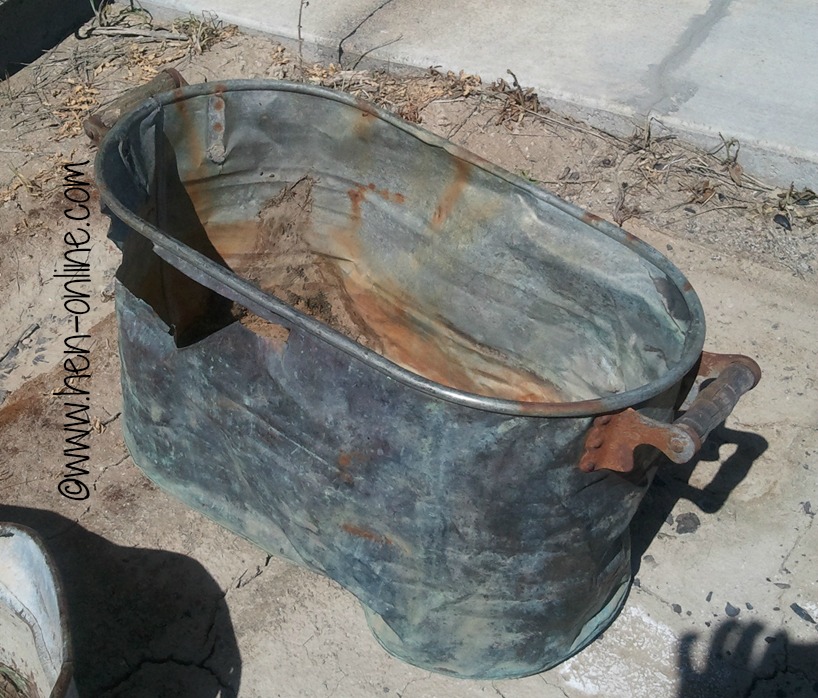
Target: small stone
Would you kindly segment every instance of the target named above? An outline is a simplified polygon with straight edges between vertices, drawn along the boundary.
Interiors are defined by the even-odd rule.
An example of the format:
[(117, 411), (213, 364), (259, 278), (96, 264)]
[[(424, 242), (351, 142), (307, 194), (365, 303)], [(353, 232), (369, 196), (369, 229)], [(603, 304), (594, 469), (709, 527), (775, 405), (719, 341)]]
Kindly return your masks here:
[(633, 581), (633, 586), (638, 587), (636, 588), (641, 588), (641, 580), (637, 577), (635, 577)]
[(740, 609), (735, 607), (728, 602), (725, 607), (725, 612), (728, 617), (737, 617), (740, 613)]
[(668, 514), (667, 518), (665, 519), (665, 523), (669, 524), (667, 525), (672, 525), (674, 522), (674, 518), (672, 514)]
[(790, 607), (797, 616), (808, 623), (815, 624), (816, 622), (808, 612), (796, 603), (792, 603)]
[(680, 605), (675, 603), (671, 605), (671, 607), (674, 612), (678, 614), (681, 614), (682, 609)]
[(690, 512), (681, 514), (676, 517), (676, 521), (677, 525), (676, 530), (678, 534), (687, 534), (694, 533), (699, 527), (701, 522), (698, 516), (692, 512)]
[(792, 586), (791, 585), (787, 583), (783, 583), (777, 582), (774, 585), (781, 589), (788, 589)]
[(776, 224), (788, 231), (792, 230), (790, 219), (786, 216), (782, 214), (776, 214), (773, 219)]
[(652, 555), (648, 554), (643, 557), (643, 561), (647, 563), (654, 564), (655, 564), (655, 559)]
[(711, 601), (713, 596), (713, 592), (711, 591), (707, 594), (706, 599), (707, 603)]
[(745, 606), (747, 609), (748, 610), (753, 610), (753, 606), (751, 603), (747, 602), (746, 601)]

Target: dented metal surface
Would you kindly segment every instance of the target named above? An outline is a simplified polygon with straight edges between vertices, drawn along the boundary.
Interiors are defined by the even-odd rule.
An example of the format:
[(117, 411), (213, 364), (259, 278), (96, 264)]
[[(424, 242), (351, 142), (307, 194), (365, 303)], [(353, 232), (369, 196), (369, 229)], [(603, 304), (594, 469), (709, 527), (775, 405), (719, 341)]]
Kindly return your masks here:
[[(576, 415), (618, 410), (666, 389), (680, 380), (699, 357), (704, 336), (700, 303), (681, 274), (652, 248), (608, 224), (585, 225), (588, 215), (437, 138), (352, 99), (317, 97), (322, 92), (302, 85), (279, 84), (275, 91), (243, 82), (240, 89), (219, 84), (176, 91), (162, 108), (148, 102), (119, 137), (141, 142), (159, 164), (158, 174), (142, 170), (153, 162), (133, 163), (138, 182), (155, 190), (149, 200), (133, 201), (134, 192), (119, 192), (107, 202), (121, 219), (136, 213), (144, 222), (140, 231), (154, 243), (159, 254), (196, 268), (199, 282), (216, 283), (234, 300), (254, 299), (276, 318), (301, 324), (333, 344), (400, 380), (440, 397), (511, 414)], [(305, 234), (318, 255), (335, 261), (348, 290), (397, 355), (392, 362), (297, 312), (240, 274), (262, 235), (258, 212), (286, 186), (307, 175), (314, 177), (312, 213)], [(459, 361), (482, 359), (480, 346), (503, 356), (503, 366), (534, 378), (533, 394), (504, 399), (479, 384), (466, 391), (451, 387)], [(211, 96), (225, 98), (225, 142), (229, 159), (221, 166), (209, 158)], [(407, 337), (422, 337), (425, 351), (402, 356)], [(465, 365), (466, 379), (481, 375), (481, 366)], [(557, 387), (564, 395), (548, 394), (541, 384)], [(458, 343), (468, 345), (472, 356), (458, 353)], [(422, 364), (402, 370), (409, 357)], [(257, 90), (262, 90), (264, 107), (257, 105)]]
[(374, 633), (387, 650), (414, 664), (464, 677), (509, 677), (538, 672), (565, 659), (596, 637), (619, 611), (630, 579), (628, 524), (646, 488), (653, 454), (639, 450), (639, 478), (579, 469), (593, 417), (632, 407), (642, 417), (666, 423), (673, 418), (683, 381), (699, 363), (705, 328), (701, 305), (683, 275), (650, 246), (452, 145), (349, 96), (299, 84), (238, 81), (179, 89), (149, 101), (113, 128), (100, 149), (96, 169), (102, 198), (113, 214), (111, 236), (124, 249), (117, 293), (126, 441), (135, 461), (151, 478), (192, 506), (264, 548), (331, 576), (361, 600)]

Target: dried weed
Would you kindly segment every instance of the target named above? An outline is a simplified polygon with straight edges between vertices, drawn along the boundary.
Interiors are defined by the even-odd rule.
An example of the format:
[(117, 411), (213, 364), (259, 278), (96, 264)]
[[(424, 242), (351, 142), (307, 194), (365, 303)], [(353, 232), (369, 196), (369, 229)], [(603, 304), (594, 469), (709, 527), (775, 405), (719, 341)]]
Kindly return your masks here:
[[(422, 123), (431, 106), (462, 102), (459, 121), (446, 127), (444, 135), (465, 145), (473, 131), (486, 132), (501, 126), (507, 137), (553, 138), (555, 143), (572, 144), (562, 160), (556, 159), (549, 170), (538, 166), (536, 177), (525, 163), (519, 166), (529, 180), (555, 187), (557, 193), (581, 206), (609, 210), (611, 219), (620, 226), (633, 217), (645, 218), (654, 227), (752, 254), (769, 254), (796, 273), (812, 273), (815, 256), (818, 195), (810, 188), (775, 189), (746, 174), (739, 161), (741, 144), (734, 139), (722, 138), (719, 146), (709, 153), (661, 133), (660, 124), (651, 118), (628, 139), (611, 135), (551, 111), (533, 89), (522, 86), (514, 73), (486, 84), (479, 76), (431, 68), (424, 72), (402, 73), (387, 69), (365, 70), (347, 69), (338, 64), (305, 63), (300, 46), (295, 52), (270, 42), (270, 59), (279, 76), (350, 93), (393, 112), (409, 122)], [(21, 85), (13, 78), (4, 82), (0, 99), (7, 104), (13, 128), (31, 132), (43, 129), (52, 141), (80, 134), (81, 122), (94, 110), (112, 101), (130, 86), (147, 81), (163, 68), (196, 63), (198, 57), (238, 32), (210, 13), (182, 18), (163, 28), (134, 0), (127, 5), (103, 5), (78, 38), (69, 38), (30, 67), (28, 82)], [(728, 220), (731, 227), (748, 233), (721, 237), (712, 222)], [(24, 179), (16, 178), (0, 196), (0, 202), (9, 200), (20, 187), (30, 188)]]
[(220, 42), (237, 34), (238, 28), (234, 25), (225, 25), (214, 12), (204, 11), (200, 17), (190, 15), (186, 18), (174, 21), (172, 26), (175, 31), (189, 39), (189, 50), (198, 55), (210, 49)]
[[(308, 83), (345, 91), (396, 113), (407, 121), (420, 124), (422, 110), (433, 102), (444, 99), (454, 100), (463, 99), (480, 92), (482, 82), (479, 77), (461, 72), (457, 74), (450, 71), (443, 73), (435, 67), (430, 68), (427, 73), (419, 75), (400, 75), (384, 70), (365, 71), (361, 70), (345, 70), (333, 63), (328, 65), (314, 64), (303, 66), (303, 80)], [(290, 62), (285, 50), (275, 54), (282, 66)]]
[(82, 133), (81, 122), (95, 110), (114, 99), (122, 90), (150, 79), (165, 67), (176, 66), (208, 50), (237, 32), (236, 26), (227, 26), (212, 13), (205, 13), (200, 17), (191, 16), (175, 21), (170, 28), (158, 25), (149, 12), (132, 0), (126, 5), (103, 3), (95, 9), (95, 17), (74, 36), (48, 52), (31, 67), (30, 81), (17, 89), (13, 78), (4, 82), (2, 97), (19, 117), (13, 127), (26, 127), (30, 130), (47, 129), (49, 139), (59, 141)]

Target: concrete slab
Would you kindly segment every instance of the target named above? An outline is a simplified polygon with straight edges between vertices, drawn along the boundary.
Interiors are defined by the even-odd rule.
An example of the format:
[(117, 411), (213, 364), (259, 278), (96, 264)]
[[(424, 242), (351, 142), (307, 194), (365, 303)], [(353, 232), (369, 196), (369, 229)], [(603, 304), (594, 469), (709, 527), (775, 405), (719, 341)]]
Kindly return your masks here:
[(274, 2), (227, 0), (151, 0), (150, 6), (185, 12), (215, 11), (226, 21), (286, 38), (298, 39), (299, 10), (302, 16), (301, 36), (307, 43), (325, 48), (325, 55), (352, 66), (363, 53), (371, 59), (424, 68), (433, 65), (479, 75), (489, 82), (513, 70), (523, 85), (535, 87), (543, 101), (618, 135), (628, 135), (654, 117), (654, 128), (681, 135), (708, 148), (720, 145), (720, 135), (742, 141), (742, 165), (749, 171), (781, 185), (811, 186), (818, 182), (818, 131), (814, 127), (814, 116), (818, 111), (818, 72), (809, 68), (818, 64), (818, 6), (808, 0), (772, 5), (746, 0), (685, 0), (673, 3), (603, 0), (590, 7), (552, 0), (525, 0), (513, 4), (460, 0), (431, 4), (417, 0), (339, 0), (335, 2), (280, 0)]
[(684, 131), (697, 131), (717, 138), (719, 132), (730, 138), (737, 138), (743, 145), (742, 159), (774, 181), (786, 183), (789, 178), (805, 184), (816, 183), (815, 165), (818, 161), (818, 129), (808, 126), (818, 112), (818, 93), (815, 73), (808, 67), (818, 65), (818, 6), (806, 0), (786, 4), (786, 16), (781, 15), (782, 5), (769, 5), (745, 0), (729, 3), (729, 11), (709, 28), (709, 32), (697, 49), (672, 71), (672, 78), (679, 92), (690, 96), (666, 109), (663, 118), (665, 125)]

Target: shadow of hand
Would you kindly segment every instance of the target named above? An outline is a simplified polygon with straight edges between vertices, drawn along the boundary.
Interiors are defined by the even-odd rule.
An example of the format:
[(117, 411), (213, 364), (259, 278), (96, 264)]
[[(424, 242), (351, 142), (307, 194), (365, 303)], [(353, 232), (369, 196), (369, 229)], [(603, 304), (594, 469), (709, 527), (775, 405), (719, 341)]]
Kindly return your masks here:
[(818, 644), (802, 644), (791, 642), (784, 631), (762, 637), (765, 627), (757, 622), (743, 624), (733, 619), (719, 625), (712, 637), (705, 661), (700, 663), (701, 669), (695, 668), (694, 653), (697, 636), (694, 632), (684, 635), (679, 643), (678, 660), (681, 683), (677, 698), (763, 698), (769, 696), (781, 696), (785, 698), (805, 697), (818, 695)]

